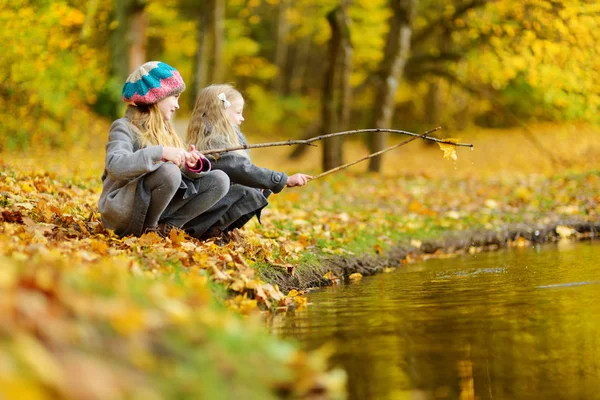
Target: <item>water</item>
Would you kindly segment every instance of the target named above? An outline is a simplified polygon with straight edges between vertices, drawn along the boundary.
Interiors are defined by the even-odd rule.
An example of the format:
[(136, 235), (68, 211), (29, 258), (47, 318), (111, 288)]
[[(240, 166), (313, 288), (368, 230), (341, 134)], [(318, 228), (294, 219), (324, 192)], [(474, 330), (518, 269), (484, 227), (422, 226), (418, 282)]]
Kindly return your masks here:
[(332, 365), (344, 367), (348, 374), (348, 398), (354, 399), (600, 399), (600, 244), (587, 242), (508, 250), (429, 261), (399, 269), (394, 272), (366, 278), (359, 282), (322, 289), (309, 294), (310, 307), (274, 321), (272, 328), (276, 334), (297, 339), (309, 350), (329, 344), (333, 349)]

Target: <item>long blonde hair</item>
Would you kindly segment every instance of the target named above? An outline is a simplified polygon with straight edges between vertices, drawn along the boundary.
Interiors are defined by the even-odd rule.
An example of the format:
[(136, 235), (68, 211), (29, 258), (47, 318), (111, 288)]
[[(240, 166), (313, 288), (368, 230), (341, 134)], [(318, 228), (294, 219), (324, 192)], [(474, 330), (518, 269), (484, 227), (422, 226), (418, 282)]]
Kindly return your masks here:
[(181, 148), (185, 149), (185, 145), (174, 129), (170, 121), (166, 121), (163, 117), (156, 103), (149, 105), (140, 105), (136, 106), (128, 105), (125, 115), (136, 129), (138, 139), (142, 147), (157, 145), (167, 146)]
[(237, 146), (241, 144), (237, 131), (226, 112), (225, 102), (218, 97), (223, 92), (227, 101), (232, 102), (243, 98), (239, 91), (227, 84), (215, 84), (202, 89), (198, 95), (191, 116), (187, 131), (186, 143), (190, 144), (194, 144), (199, 151), (205, 150)]

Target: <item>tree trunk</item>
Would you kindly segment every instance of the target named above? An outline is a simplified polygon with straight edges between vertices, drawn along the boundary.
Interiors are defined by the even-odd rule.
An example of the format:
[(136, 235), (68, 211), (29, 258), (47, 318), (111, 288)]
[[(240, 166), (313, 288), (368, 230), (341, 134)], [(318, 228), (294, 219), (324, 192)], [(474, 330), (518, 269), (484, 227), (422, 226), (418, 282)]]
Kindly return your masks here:
[(111, 75), (117, 77), (119, 82), (123, 82), (127, 79), (129, 72), (129, 63), (127, 38), (129, 15), (128, 1), (124, 1), (114, 0), (114, 7), (115, 19), (117, 23), (116, 27), (112, 33), (110, 38), (111, 56)]
[[(337, 129), (340, 119), (343, 102), (341, 98), (343, 93), (338, 82), (344, 81), (344, 78), (336, 78), (344, 75), (345, 71), (341, 71), (339, 59), (344, 56), (344, 49), (350, 41), (348, 24), (346, 10), (347, 4), (345, 1), (326, 16), (332, 32), (329, 47), (327, 67), (323, 85), (322, 106), (322, 128), (324, 133), (329, 133), (333, 132)], [(323, 169), (328, 170), (343, 164), (342, 145), (343, 137), (336, 137), (324, 140), (323, 151)]]
[(290, 87), (289, 91), (292, 92), (304, 94), (306, 85), (306, 74), (310, 61), (310, 52), (313, 45), (311, 36), (308, 36), (299, 40), (301, 40), (297, 46), (295, 63), (290, 67), (293, 67), (289, 74), (289, 83)]
[(345, 23), (342, 38), (342, 50), (340, 66), (340, 75), (339, 89), (340, 93), (339, 122), (337, 129), (340, 130), (345, 130), (348, 128), (349, 124), (352, 96), (352, 89), (350, 81), (352, 70), (352, 63), (353, 51), (350, 39), (350, 33), (347, 21)]
[(441, 114), (441, 93), (439, 85), (439, 78), (435, 77), (430, 78), (428, 85), (428, 90), (426, 95), (425, 104), (425, 120), (428, 126), (433, 126), (438, 125), (440, 120)]
[(191, 107), (195, 104), (196, 98), (202, 88), (206, 86), (207, 78), (207, 38), (208, 34), (207, 29), (207, 17), (206, 13), (205, 2), (199, 2), (199, 3), (194, 10), (196, 17), (196, 34), (197, 48), (193, 63), (192, 86), (189, 94)]
[[(375, 97), (374, 124), (375, 128), (389, 128), (393, 118), (395, 95), (409, 55), (412, 30), (411, 26), (415, 0), (392, 0), (393, 15), (390, 21), (390, 30), (388, 35), (384, 58), (379, 66), (379, 82)], [(387, 133), (381, 132), (372, 135), (369, 141), (371, 154), (387, 147)], [(371, 159), (369, 165), (369, 171), (376, 172), (381, 171), (382, 155)]]
[(128, 34), (128, 42), (130, 43), (129, 58), (129, 67), (130, 71), (136, 68), (146, 62), (146, 46), (148, 19), (145, 10), (145, 2), (138, 1), (133, 3), (133, 8), (131, 12), (130, 28)]
[(280, 0), (279, 4), (277, 22), (277, 31), (275, 55), (275, 64), (278, 68), (278, 75), (275, 83), (275, 87), (278, 92), (282, 93), (284, 89), (286, 78), (286, 70), (288, 47), (288, 42), (289, 24), (287, 18), (287, 12), (289, 5), (289, 0)]
[(209, 59), (210, 59), (208, 71), (208, 81), (216, 83), (221, 83), (224, 77), (223, 64), (223, 27), (224, 9), (223, 0), (211, 0), (206, 2), (209, 3), (208, 16), (208, 31), (210, 32)]
[[(339, 7), (330, 12), (327, 16), (327, 19), (331, 29), (331, 37), (329, 47), (327, 65), (323, 84), (322, 101), (322, 125), (323, 133), (334, 132), (337, 124), (336, 118), (335, 95), (335, 74), (338, 55), (341, 49), (341, 35), (337, 15), (340, 11)], [(324, 171), (328, 170), (343, 164), (341, 149), (341, 138), (337, 137), (324, 140), (323, 147), (323, 152), (322, 167)]]
[(146, 0), (115, 0), (114, 7), (117, 26), (111, 35), (110, 41), (111, 53), (111, 75), (118, 78), (119, 82), (124, 82), (135, 67), (141, 65), (145, 61), (146, 53), (146, 36), (147, 18), (145, 14)]

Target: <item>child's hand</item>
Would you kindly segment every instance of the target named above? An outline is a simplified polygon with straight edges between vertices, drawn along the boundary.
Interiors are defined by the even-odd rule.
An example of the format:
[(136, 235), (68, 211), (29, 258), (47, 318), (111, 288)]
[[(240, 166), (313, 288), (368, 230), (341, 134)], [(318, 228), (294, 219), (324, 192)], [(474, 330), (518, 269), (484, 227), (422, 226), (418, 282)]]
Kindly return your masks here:
[(195, 145), (190, 145), (190, 152), (194, 153), (198, 155), (199, 159), (206, 159), (206, 158), (200, 151), (195, 148)]
[(173, 147), (163, 147), (163, 151), (162, 158), (163, 161), (171, 161), (179, 167), (185, 162), (187, 161), (189, 153), (182, 149)]
[(186, 166), (190, 169), (195, 169), (197, 165), (200, 158), (204, 158), (202, 154), (195, 150), (195, 146), (191, 144), (190, 148), (190, 152), (186, 152)]
[(300, 173), (298, 173), (288, 177), (286, 186), (287, 185), (288, 187), (303, 186), (311, 179), (313, 178), (312, 176)]

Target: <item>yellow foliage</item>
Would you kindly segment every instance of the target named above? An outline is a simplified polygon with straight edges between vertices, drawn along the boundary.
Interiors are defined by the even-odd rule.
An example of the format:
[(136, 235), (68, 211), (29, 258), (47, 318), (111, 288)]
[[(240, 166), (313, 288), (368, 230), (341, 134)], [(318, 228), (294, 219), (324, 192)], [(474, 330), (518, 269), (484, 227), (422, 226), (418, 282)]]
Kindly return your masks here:
[(2, 5), (0, 38), (6, 50), (0, 62), (0, 68), (6, 76), (2, 76), (5, 90), (11, 93), (10, 97), (0, 96), (0, 117), (3, 121), (3, 128), (0, 132), (0, 149), (26, 147), (70, 144), (76, 141), (88, 142), (87, 129), (94, 117), (90, 115), (85, 106), (95, 99), (95, 94), (104, 82), (104, 68), (107, 56), (93, 48), (86, 46), (81, 37), (79, 29), (85, 21), (85, 16), (80, 10), (83, 1), (75, 2), (80, 4), (71, 5), (65, 1), (55, 1), (49, 5), (29, 6), (30, 1), (12, 2)]

